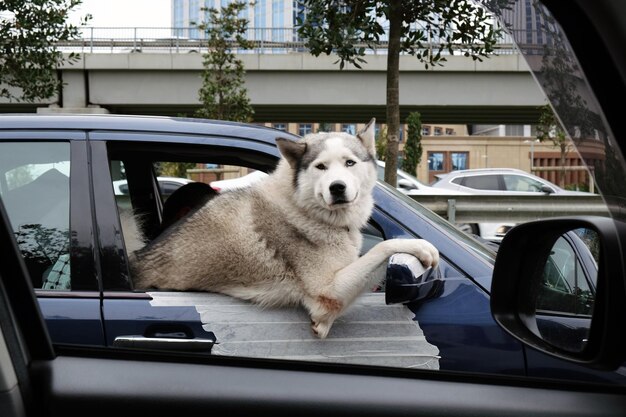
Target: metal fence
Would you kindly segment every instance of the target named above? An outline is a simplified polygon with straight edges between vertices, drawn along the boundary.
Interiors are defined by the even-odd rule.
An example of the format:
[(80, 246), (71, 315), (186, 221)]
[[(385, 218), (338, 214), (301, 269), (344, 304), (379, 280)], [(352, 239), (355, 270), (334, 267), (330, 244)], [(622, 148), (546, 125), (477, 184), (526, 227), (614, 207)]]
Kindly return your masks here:
[[(59, 49), (66, 52), (99, 53), (119, 53), (140, 52), (163, 53), (203, 53), (208, 52), (204, 33), (195, 27), (81, 27), (81, 38), (57, 44)], [(237, 50), (238, 53), (285, 53), (304, 52), (308, 51), (303, 40), (299, 36), (296, 28), (249, 28), (246, 37), (255, 46), (250, 50)], [(510, 36), (506, 35), (497, 43), (494, 54), (515, 54), (517, 51)], [(384, 35), (374, 48), (362, 45), (366, 50), (366, 54), (387, 54), (387, 41)], [(439, 39), (429, 39), (425, 44), (425, 48), (436, 49), (440, 43)], [(461, 53), (458, 48), (452, 50), (452, 54)], [(446, 50), (444, 54), (451, 54)]]
[(523, 195), (519, 196), (495, 195), (420, 195), (411, 197), (426, 207), (453, 223), (506, 222), (516, 223), (553, 217), (568, 216), (580, 216), (589, 215), (609, 217), (609, 206), (612, 213), (626, 214), (626, 202), (619, 199), (605, 201), (600, 195)]

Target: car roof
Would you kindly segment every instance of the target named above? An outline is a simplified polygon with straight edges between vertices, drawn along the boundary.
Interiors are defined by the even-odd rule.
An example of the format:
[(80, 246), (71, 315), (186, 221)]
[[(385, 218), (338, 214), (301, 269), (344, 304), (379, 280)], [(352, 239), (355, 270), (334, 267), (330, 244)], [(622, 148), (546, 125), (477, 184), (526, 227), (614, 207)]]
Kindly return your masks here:
[(63, 114), (57, 115), (25, 114), (0, 114), (0, 132), (14, 130), (73, 130), (92, 131), (96, 130), (117, 131), (137, 131), (199, 135), (214, 135), (251, 138), (274, 145), (278, 136), (296, 140), (300, 137), (287, 132), (263, 126), (235, 122), (194, 118), (187, 118), (156, 116), (116, 115)]
[(444, 176), (453, 174), (455, 175), (472, 174), (507, 173), (514, 173), (521, 174), (530, 175), (529, 173), (520, 169), (512, 168), (477, 168), (473, 169), (459, 170), (452, 171), (446, 174), (440, 174)]

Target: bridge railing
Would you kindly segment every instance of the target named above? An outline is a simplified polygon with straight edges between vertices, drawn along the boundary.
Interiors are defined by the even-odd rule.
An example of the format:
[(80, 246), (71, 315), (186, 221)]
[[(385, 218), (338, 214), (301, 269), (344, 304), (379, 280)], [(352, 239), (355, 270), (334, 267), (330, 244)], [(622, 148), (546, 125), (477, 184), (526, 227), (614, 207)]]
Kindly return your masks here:
[[(209, 51), (202, 31), (195, 27), (81, 27), (81, 38), (59, 43), (57, 47), (66, 52), (101, 53), (117, 53), (140, 52), (163, 53), (205, 53)], [(247, 39), (254, 44), (254, 48), (246, 51), (238, 49), (237, 53), (282, 53), (307, 52), (306, 44), (297, 33), (297, 28), (248, 28)], [(497, 42), (494, 54), (513, 54), (518, 53), (510, 36), (506, 35)], [(383, 36), (374, 49), (362, 44), (368, 54), (387, 54), (387, 39)], [(434, 49), (440, 44), (439, 39), (431, 39), (426, 42), (426, 48)], [(453, 49), (453, 53), (461, 53)]]
[(561, 216), (580, 216), (589, 215), (610, 217), (609, 206), (612, 214), (618, 213), (622, 216), (626, 215), (626, 200), (618, 198), (604, 200), (601, 195), (527, 195), (516, 196), (500, 195), (426, 195), (410, 196), (416, 201), (453, 223), (469, 223), (492, 222), (515, 223)]

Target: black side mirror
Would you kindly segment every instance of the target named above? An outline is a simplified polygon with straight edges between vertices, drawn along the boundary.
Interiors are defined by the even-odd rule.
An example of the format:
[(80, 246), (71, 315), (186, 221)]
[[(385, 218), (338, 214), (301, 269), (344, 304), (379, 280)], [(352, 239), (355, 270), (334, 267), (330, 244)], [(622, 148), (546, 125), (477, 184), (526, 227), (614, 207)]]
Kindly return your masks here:
[(542, 185), (540, 189), (540, 191), (546, 194), (553, 194), (554, 192), (554, 190), (550, 187), (547, 185)]
[(439, 268), (425, 268), (417, 258), (412, 255), (404, 253), (398, 253), (389, 258), (384, 284), (386, 304), (392, 304), (405, 303), (422, 300), (439, 296), (442, 292), (444, 287), (444, 281), (442, 280)]
[(596, 217), (553, 219), (520, 224), (507, 233), (500, 244), (494, 269), (491, 292), (491, 307), (494, 318), (505, 330), (525, 344), (545, 353), (583, 365), (601, 369), (615, 369), (626, 360), (626, 345), (622, 334), (626, 324), (626, 258), (619, 239), (626, 235), (626, 224), (609, 218)]

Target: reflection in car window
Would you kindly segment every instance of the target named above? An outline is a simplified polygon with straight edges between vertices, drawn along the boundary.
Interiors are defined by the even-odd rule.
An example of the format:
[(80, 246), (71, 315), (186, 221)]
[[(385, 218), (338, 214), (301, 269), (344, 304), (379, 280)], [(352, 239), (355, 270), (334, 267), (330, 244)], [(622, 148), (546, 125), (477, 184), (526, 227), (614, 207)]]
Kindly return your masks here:
[(0, 194), (5, 205), (20, 250), (23, 256), (35, 288), (55, 290), (71, 290), (70, 275), (69, 242), (69, 198), (70, 148), (69, 143), (0, 143)]
[[(578, 252), (566, 238), (561, 236), (553, 246), (551, 254), (546, 263), (543, 276), (543, 289), (540, 293), (537, 303), (537, 309), (570, 314), (580, 314), (591, 315), (595, 293), (594, 287), (596, 276), (594, 271), (587, 271), (582, 265)], [(570, 235), (569, 239), (577, 239), (582, 249), (586, 248), (580, 239)]]

